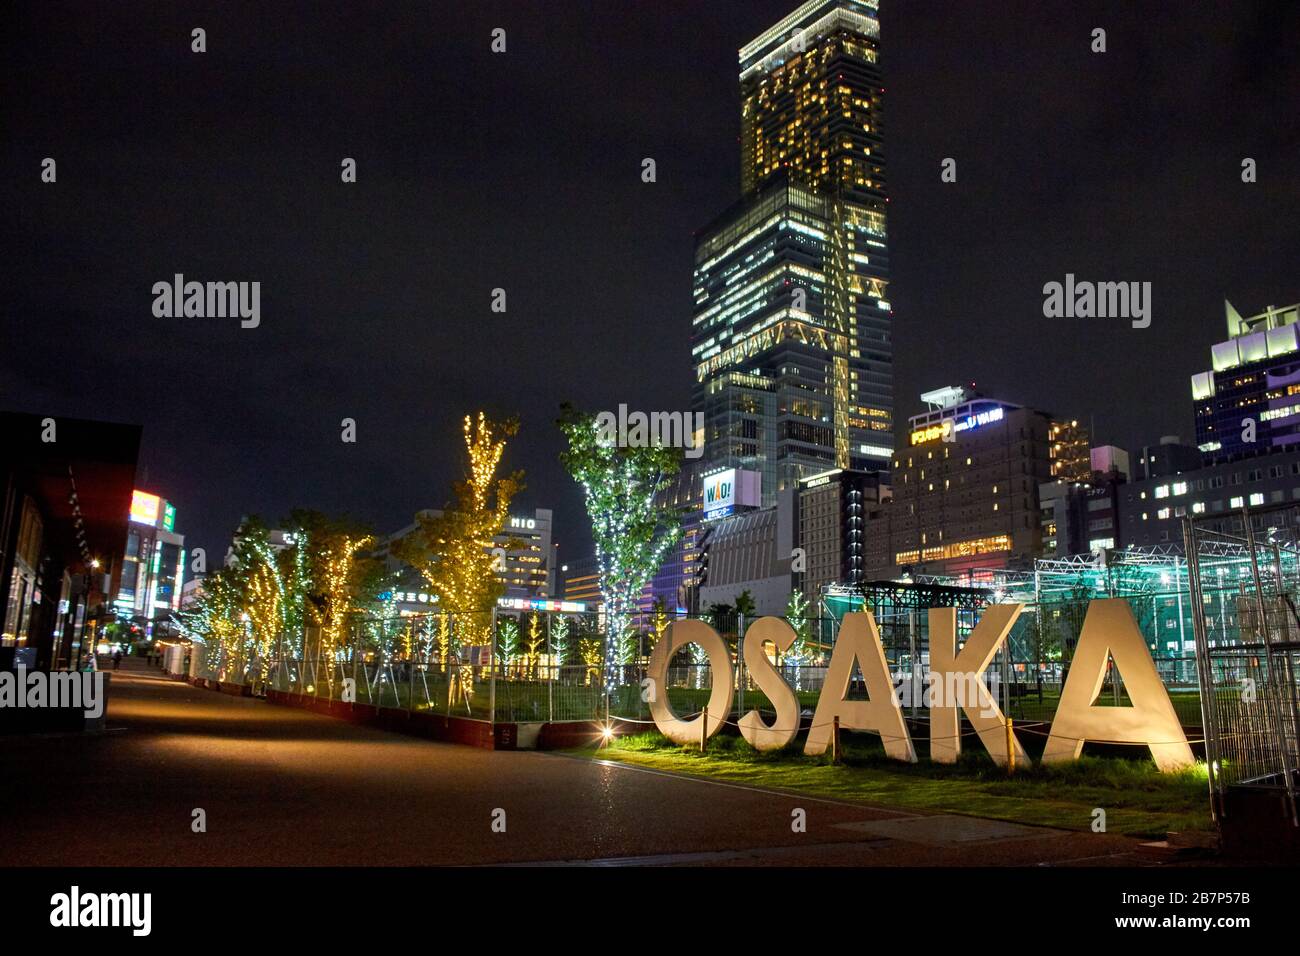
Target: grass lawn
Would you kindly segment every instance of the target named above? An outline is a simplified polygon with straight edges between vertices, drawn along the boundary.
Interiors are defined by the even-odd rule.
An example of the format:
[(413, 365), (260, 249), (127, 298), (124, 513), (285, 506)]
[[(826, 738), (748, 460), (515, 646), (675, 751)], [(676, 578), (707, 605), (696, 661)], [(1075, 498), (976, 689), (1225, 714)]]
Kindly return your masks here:
[(1106, 832), (1162, 839), (1168, 831), (1210, 830), (1206, 779), (1202, 767), (1174, 774), (1159, 774), (1151, 760), (1085, 756), (1074, 764), (1022, 767), (1010, 778), (982, 751), (965, 753), (957, 765), (936, 764), (924, 759), (913, 765), (887, 759), (876, 737), (843, 734), (843, 763), (833, 766), (828, 757), (805, 757), (801, 752), (802, 743), (778, 753), (759, 753), (738, 736), (716, 735), (705, 752), (676, 746), (656, 732), (623, 737), (602, 748), (570, 751), (574, 755), (607, 759), (643, 767), (885, 807), (956, 813), (1073, 830), (1091, 829), (1094, 807), (1106, 810)]

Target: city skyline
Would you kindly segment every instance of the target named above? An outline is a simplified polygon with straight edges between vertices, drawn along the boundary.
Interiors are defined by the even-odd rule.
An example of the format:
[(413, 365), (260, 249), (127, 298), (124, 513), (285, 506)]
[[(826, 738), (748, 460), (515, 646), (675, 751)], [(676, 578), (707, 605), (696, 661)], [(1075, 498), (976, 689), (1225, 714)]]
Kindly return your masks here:
[[(554, 460), (562, 441), (552, 422), (564, 399), (589, 407), (689, 408), (691, 236), (740, 190), (737, 52), (796, 5), (758, 2), (680, 8), (697, 29), (656, 42), (643, 10), (546, 11), (490, 4), (438, 33), (442, 47), (422, 38), (415, 8), (395, 8), (393, 26), (413, 26), (397, 49), (346, 20), (303, 27), (288, 45), (296, 68), (277, 90), (206, 73), (229, 54), (218, 38), (238, 34), (241, 56), (274, 62), (282, 46), (252, 13), (213, 13), (209, 59), (194, 66), (184, 43), (162, 60), (136, 62), (110, 83), (106, 72), (117, 43), (158, 46), (191, 26), (161, 12), (86, 50), (83, 65), (105, 88), (48, 75), (39, 109), (29, 97), (7, 104), (6, 193), (31, 230), (6, 263), (11, 341), (0, 398), (13, 409), (137, 422), (145, 427), (138, 485), (176, 502), (188, 542), (220, 554), (243, 512), (274, 522), (295, 505), (352, 513), (384, 532), (445, 501), (456, 465), (444, 454), (460, 416), (477, 404), (525, 418), (510, 463), (529, 472), (520, 507), (554, 507), (562, 561), (588, 552), (579, 494)], [(1091, 11), (997, 5), (998, 23), (1020, 25), (1015, 55), (978, 28), (992, 9), (882, 5), (895, 329), (895, 422), (919, 410), (919, 391), (974, 378), (982, 391), (1092, 422), (1095, 441), (1135, 448), (1169, 432), (1194, 440), (1187, 382), (1220, 334), (1222, 298), (1249, 314), (1296, 300), (1286, 250), (1299, 201), (1291, 110), (1296, 66), (1261, 7), (1165, 14), (1158, 44), (1129, 11), (1108, 12), (1109, 52), (1087, 50)], [(1154, 324), (1139, 331), (1115, 320), (1042, 318), (1042, 284), (1066, 276), (1153, 282)], [(180, 272), (200, 280), (260, 280), (262, 325), (152, 317), (150, 285)], [(600, 106), (592, 119), (553, 114), (551, 125), (523, 133), (522, 117), (564, 89)], [(12, 49), (17, 71), (32, 84), (62, 47)], [(15, 38), (52, 37), (58, 11), (22, 10)], [(492, 195), (470, 216), (462, 198), (489, 179), (512, 184), (513, 206)], [(646, 66), (611, 89), (604, 80), (633, 41)], [(529, 40), (559, 26), (591, 40), (561, 52)], [(500, 20), (512, 37), (508, 53), (494, 59), (477, 40)], [(497, 105), (489, 123), (469, 84), (448, 85), (468, 69)], [(39, 158), (59, 159), (58, 184), (39, 182)], [(358, 184), (338, 184), (338, 161), (357, 158)], [(358, 444), (338, 441), (342, 418), (357, 420)], [(1259, 182), (1241, 183), (1241, 157), (1258, 161)], [(940, 160), (957, 158), (957, 183), (940, 182)], [(238, 118), (258, 96), (263, 118), (242, 127)], [(489, 310), (496, 287), (511, 296), (504, 317)], [(641, 182), (640, 161), (657, 158), (658, 182)], [(564, 150), (598, 128), (600, 149)], [(429, 169), (461, 189), (420, 186)], [(1189, 78), (1182, 65), (1190, 49), (1204, 68)], [(569, 72), (566, 57), (590, 60), (591, 73)], [(123, 137), (144, 136), (125, 161)], [(92, 10), (81, 29), (104, 28)], [(1016, 82), (1036, 70), (1033, 91)]]
[[(989, 878), (1010, 898), (1067, 904), (1076, 934), (1141, 929), (1238, 930), (1288, 924), (1275, 868), (1300, 862), (1300, 59), (1300, 6), (1049, 0), (420, 0), (131, 5), (40, 0), (8, 5), (0, 35), (0, 199), (7, 203), (0, 403), (0, 817), (13, 928), (170, 938), (239, 934), (243, 946), (374, 943), (384, 913), (436, 944), (467, 920), (493, 945), (552, 936), (561, 900), (695, 940), (776, 918), (748, 913), (777, 868), (800, 871), (801, 894), (833, 913), (865, 887), (892, 893), (886, 921), (959, 946), (989, 936), (987, 916), (934, 917)], [(449, 867), (450, 904), (405, 911), (403, 896)], [(518, 867), (520, 884), (476, 895), (475, 872)], [(718, 902), (674, 889), (688, 870), (726, 887)], [(624, 915), (642, 882), (671, 909)], [(328, 908), (347, 878), (363, 889), (356, 906)]]

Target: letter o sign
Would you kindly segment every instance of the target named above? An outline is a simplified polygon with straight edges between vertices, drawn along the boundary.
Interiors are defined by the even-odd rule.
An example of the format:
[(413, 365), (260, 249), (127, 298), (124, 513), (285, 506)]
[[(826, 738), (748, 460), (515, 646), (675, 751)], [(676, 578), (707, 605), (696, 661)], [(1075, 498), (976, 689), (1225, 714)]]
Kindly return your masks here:
[(708, 718), (707, 735), (712, 737), (730, 714), (734, 692), (734, 675), (729, 653), (723, 640), (711, 626), (697, 619), (670, 623), (666, 636), (654, 647), (648, 663), (647, 675), (662, 690), (649, 702), (652, 716), (659, 731), (680, 746), (699, 743), (702, 715), (688, 721), (677, 718), (669, 705), (667, 673), (669, 663), (677, 650), (688, 644), (697, 644), (706, 652), (712, 672), (712, 686), (707, 708)]

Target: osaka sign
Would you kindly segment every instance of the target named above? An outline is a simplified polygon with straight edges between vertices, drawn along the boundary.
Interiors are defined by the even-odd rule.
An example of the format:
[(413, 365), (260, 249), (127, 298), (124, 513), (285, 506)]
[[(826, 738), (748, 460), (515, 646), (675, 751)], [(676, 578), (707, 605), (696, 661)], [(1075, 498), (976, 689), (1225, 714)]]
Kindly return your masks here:
[[(1194, 763), (1191, 749), (1127, 602), (1119, 598), (1091, 601), (1041, 760), (1046, 764), (1077, 759), (1087, 741), (1147, 746), (1161, 771), (1176, 770)], [(1000, 765), (1008, 763), (1008, 736), (1018, 762), (1029, 759), (1018, 741), (1006, 732), (1006, 720), (982, 677), (1025, 607), (1018, 604), (990, 605), (959, 650), (955, 608), (929, 609), (930, 671), (926, 694), (930, 716), (930, 756), (936, 762), (955, 763), (962, 749), (960, 719), (964, 713), (992, 758)], [(894, 687), (873, 613), (845, 614), (803, 749), (805, 754), (821, 754), (829, 747), (836, 717), (840, 728), (878, 734), (889, 757), (915, 763), (917, 754)], [(647, 681), (648, 699), (655, 724), (663, 735), (684, 746), (715, 734), (732, 708), (735, 680), (730, 653), (721, 637), (706, 622), (676, 621), (651, 653)], [(792, 744), (800, 728), (800, 702), (764, 650), (768, 642), (784, 654), (798, 636), (785, 620), (768, 616), (755, 621), (744, 634), (740, 650), (748, 675), (774, 705), (775, 717), (769, 725), (755, 709), (740, 716), (739, 727), (744, 739), (758, 750), (776, 750)], [(677, 717), (659, 687), (666, 687), (668, 665), (675, 653), (687, 644), (697, 644), (708, 654), (713, 680), (706, 712), (688, 721)], [(1121, 674), (1132, 706), (1096, 706), (1110, 660)], [(864, 680), (869, 700), (845, 700), (856, 663)]]

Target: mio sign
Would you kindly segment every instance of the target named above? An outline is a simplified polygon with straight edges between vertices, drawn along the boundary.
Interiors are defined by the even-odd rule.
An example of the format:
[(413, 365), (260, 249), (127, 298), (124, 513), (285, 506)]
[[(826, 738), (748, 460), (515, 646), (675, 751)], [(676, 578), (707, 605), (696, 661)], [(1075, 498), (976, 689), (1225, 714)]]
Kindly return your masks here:
[[(1091, 600), (1042, 758), (1044, 764), (1078, 759), (1086, 741), (1148, 746), (1160, 771), (1176, 770), (1194, 764), (1193, 754), (1128, 603), (1121, 599)], [(1008, 762), (1006, 720), (982, 678), (1024, 608), (1023, 604), (989, 605), (962, 647), (958, 646), (955, 608), (929, 609), (930, 671), (927, 698), (930, 705), (930, 756), (935, 762), (955, 763), (962, 749), (960, 718), (964, 712), (991, 757), (1001, 766)], [(836, 717), (841, 729), (878, 733), (889, 757), (915, 763), (917, 754), (894, 687), (873, 613), (845, 614), (804, 747), (804, 754), (819, 755), (829, 747)], [(735, 681), (730, 653), (716, 630), (701, 621), (674, 622), (651, 654), (648, 670), (649, 704), (658, 730), (678, 744), (690, 745), (716, 733), (732, 707)], [(740, 716), (740, 734), (758, 750), (777, 750), (792, 743), (799, 729), (799, 700), (769, 658), (764, 645), (771, 642), (780, 654), (789, 650), (797, 636), (785, 619), (766, 617), (754, 621), (743, 637), (741, 651), (748, 675), (776, 708), (773, 723), (766, 724), (757, 709)], [(665, 695), (653, 691), (666, 685), (668, 663), (680, 648), (693, 642), (707, 653), (714, 678), (706, 713), (687, 721), (676, 717)], [(1129, 707), (1095, 705), (1112, 659), (1133, 705)], [(845, 700), (856, 664), (862, 675), (869, 700)], [(1029, 759), (1013, 736), (1016, 761)]]

